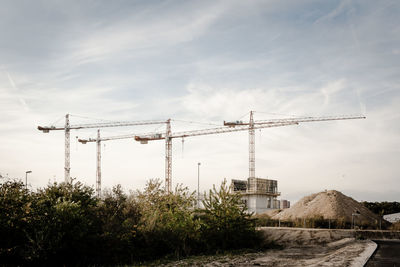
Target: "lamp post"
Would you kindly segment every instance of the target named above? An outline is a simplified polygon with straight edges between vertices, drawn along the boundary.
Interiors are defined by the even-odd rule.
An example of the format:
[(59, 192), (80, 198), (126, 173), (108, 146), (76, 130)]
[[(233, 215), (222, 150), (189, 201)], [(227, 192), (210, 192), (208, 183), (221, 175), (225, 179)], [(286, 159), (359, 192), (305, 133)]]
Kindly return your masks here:
[(199, 201), (200, 197), (199, 186), (199, 181), (200, 167), (201, 163), (200, 162), (196, 165), (198, 165), (198, 181), (197, 196), (197, 208), (200, 208), (200, 203)]
[(360, 214), (358, 210), (353, 213), (352, 214), (352, 229), (355, 229), (355, 220), (354, 216), (359, 216)]
[(26, 190), (27, 188), (27, 177), (28, 173), (32, 173), (32, 171), (30, 170), (28, 171), (26, 171), (26, 178), (25, 176), (26, 180)]

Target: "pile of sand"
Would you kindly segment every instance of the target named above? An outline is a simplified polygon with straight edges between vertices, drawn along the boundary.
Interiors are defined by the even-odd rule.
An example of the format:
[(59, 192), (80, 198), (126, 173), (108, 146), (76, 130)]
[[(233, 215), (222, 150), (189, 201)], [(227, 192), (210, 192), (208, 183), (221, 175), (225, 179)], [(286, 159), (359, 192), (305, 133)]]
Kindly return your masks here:
[(325, 219), (340, 219), (351, 222), (353, 213), (359, 213), (360, 215), (356, 217), (358, 222), (362, 222), (374, 224), (379, 221), (379, 217), (373, 213), (363, 205), (352, 198), (347, 196), (336, 190), (329, 190), (307, 196), (303, 198), (290, 208), (284, 210), (272, 217), (273, 219), (288, 220), (310, 218), (321, 216)]

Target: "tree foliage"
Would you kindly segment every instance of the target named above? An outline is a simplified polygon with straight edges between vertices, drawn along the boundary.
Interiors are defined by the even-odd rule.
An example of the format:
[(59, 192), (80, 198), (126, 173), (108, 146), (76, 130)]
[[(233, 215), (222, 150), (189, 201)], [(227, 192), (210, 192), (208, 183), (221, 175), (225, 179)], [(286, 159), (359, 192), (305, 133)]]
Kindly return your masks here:
[(166, 194), (159, 180), (150, 180), (142, 192), (138, 191), (128, 195), (124, 193), (120, 185), (105, 193), (102, 199), (95, 197), (93, 189), (80, 183), (70, 184), (50, 184), (45, 188), (33, 192), (26, 189), (22, 182), (8, 181), (0, 185), (0, 262), (4, 264), (19, 265), (106, 265), (135, 263), (145, 260), (160, 258), (169, 255), (176, 258), (198, 253), (211, 252), (252, 246), (258, 241), (253, 221), (242, 204), (238, 195), (230, 194), (225, 181), (218, 190), (212, 189), (204, 203), (205, 209), (195, 210), (195, 194), (179, 184), (173, 192)]
[(400, 202), (362, 202), (364, 206), (365, 206), (369, 209), (376, 214), (380, 216), (387, 214), (397, 213), (400, 212)]
[(248, 213), (246, 208), (241, 199), (240, 195), (236, 193), (231, 193), (227, 185), (226, 180), (224, 180), (217, 191), (215, 185), (205, 197), (204, 203), (204, 210), (201, 216), (201, 230), (203, 238), (207, 241), (206, 245), (209, 250), (219, 249), (223, 250), (228, 249), (235, 249), (245, 247), (252, 247), (258, 240), (255, 230), (255, 220), (251, 218), (251, 214)]

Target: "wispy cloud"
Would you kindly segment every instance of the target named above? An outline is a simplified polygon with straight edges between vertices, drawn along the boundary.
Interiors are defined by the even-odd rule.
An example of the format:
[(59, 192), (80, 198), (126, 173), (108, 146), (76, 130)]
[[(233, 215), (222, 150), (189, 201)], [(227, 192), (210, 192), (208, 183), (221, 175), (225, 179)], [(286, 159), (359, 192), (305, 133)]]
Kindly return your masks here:
[[(296, 193), (335, 187), (350, 191), (357, 186), (370, 192), (399, 187), (397, 169), (400, 126), (398, 111), (400, 95), (399, 54), (400, 30), (398, 1), (383, 1), (378, 5), (373, 1), (344, 0), (335, 2), (299, 1), (289, 4), (283, 1), (219, 2), (212, 1), (100, 2), (51, 2), (16, 4), (12, 1), (3, 3), (1, 31), (0, 54), (3, 63), (0, 75), (0, 148), (0, 172), (19, 176), (21, 166), (38, 166), (31, 177), (37, 185), (43, 185), (54, 176), (61, 180), (63, 168), (63, 133), (41, 134), (36, 129), (37, 124), (48, 124), (66, 113), (79, 114), (106, 119), (131, 120), (172, 118), (221, 124), (223, 120), (241, 119), (250, 110), (262, 111), (255, 118), (262, 119), (275, 114), (298, 115), (332, 115), (362, 113), (367, 115), (367, 120), (347, 122), (320, 123), (263, 130), (257, 140), (257, 172), (260, 176), (277, 177), (286, 196), (299, 197)], [(191, 165), (201, 160), (204, 164), (204, 188), (210, 187), (219, 178), (244, 178), (247, 174), (247, 132), (231, 135), (193, 138), (185, 142), (184, 156), (176, 157), (182, 150), (174, 141), (174, 180), (193, 186)], [(141, 146), (133, 142), (108, 143), (104, 160), (106, 184), (124, 183), (129, 188), (141, 187), (147, 178), (163, 176), (163, 143), (157, 143)], [(93, 180), (94, 152), (91, 146), (77, 146), (72, 158), (73, 174), (89, 184)], [(176, 124), (174, 130), (194, 129), (197, 124)], [(379, 188), (373, 185), (380, 179), (386, 180)], [(138, 179), (138, 183), (132, 184), (132, 176)], [(81, 130), (77, 135), (92, 134)]]

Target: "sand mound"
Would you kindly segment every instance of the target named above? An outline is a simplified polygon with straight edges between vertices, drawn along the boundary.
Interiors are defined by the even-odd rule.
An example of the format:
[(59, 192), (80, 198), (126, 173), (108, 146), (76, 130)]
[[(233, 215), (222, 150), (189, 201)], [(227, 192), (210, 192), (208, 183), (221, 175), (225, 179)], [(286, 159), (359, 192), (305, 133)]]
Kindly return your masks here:
[(352, 221), (352, 213), (358, 212), (360, 214), (357, 218), (358, 223), (359, 221), (372, 224), (375, 224), (380, 218), (360, 203), (336, 190), (329, 190), (307, 196), (303, 198), (290, 208), (284, 210), (272, 217), (273, 219), (288, 220), (309, 218), (321, 216), (325, 219), (343, 219), (346, 221)]

